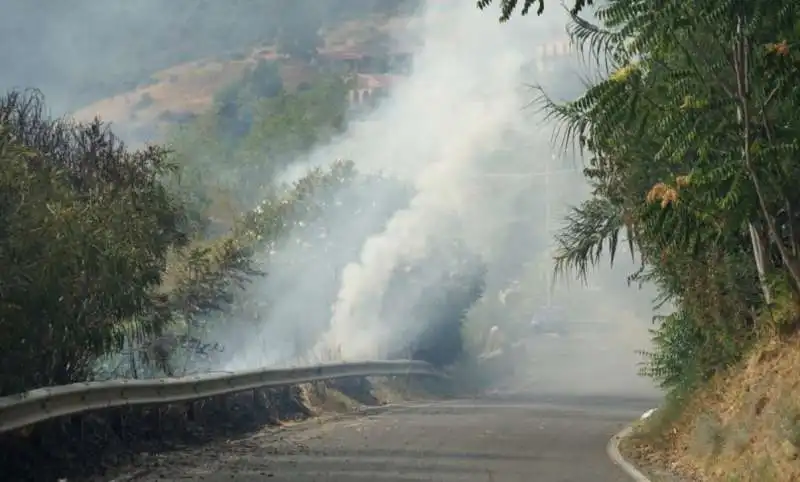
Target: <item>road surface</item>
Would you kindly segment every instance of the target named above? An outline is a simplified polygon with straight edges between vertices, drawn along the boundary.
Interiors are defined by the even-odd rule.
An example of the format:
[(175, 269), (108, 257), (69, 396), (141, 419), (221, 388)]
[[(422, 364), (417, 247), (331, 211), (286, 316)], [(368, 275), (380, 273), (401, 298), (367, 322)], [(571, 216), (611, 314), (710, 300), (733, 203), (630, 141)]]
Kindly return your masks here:
[(629, 478), (608, 459), (605, 449), (610, 437), (655, 404), (657, 400), (599, 396), (563, 396), (497, 395), (476, 399), (402, 405), (366, 410), (364, 414), (331, 420), (305, 422), (282, 429), (269, 429), (243, 438), (151, 457), (137, 469), (115, 481), (156, 481), (254, 482), (269, 481), (389, 482), (422, 481), (628, 482)]

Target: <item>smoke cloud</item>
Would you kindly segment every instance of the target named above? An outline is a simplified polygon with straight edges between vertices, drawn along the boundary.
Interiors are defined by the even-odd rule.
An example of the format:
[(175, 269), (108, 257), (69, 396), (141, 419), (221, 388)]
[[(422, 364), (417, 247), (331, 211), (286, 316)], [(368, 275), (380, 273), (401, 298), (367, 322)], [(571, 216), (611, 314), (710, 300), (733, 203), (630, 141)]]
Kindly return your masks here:
[[(381, 357), (380, 348), (407, 341), (390, 339), (397, 333), (404, 332), (387, 326), (380, 316), (382, 296), (392, 273), (401, 261), (419, 259), (426, 250), (425, 241), (447, 225), (453, 215), (463, 215), (462, 223), (470, 222), (470, 176), (475, 174), (486, 157), (503, 145), (504, 134), (518, 122), (524, 101), (519, 95), (522, 68), (526, 59), (523, 51), (512, 47), (513, 31), (490, 22), (475, 9), (432, 4), (423, 14), (424, 24), (421, 34), (425, 47), (416, 55), (413, 75), (385, 108), (374, 115), (380, 119), (371, 135), (378, 139), (393, 139), (399, 148), (388, 150), (384, 146), (352, 156), (391, 172), (393, 166), (404, 166), (404, 174), (412, 177), (417, 193), (409, 207), (396, 213), (383, 232), (368, 239), (361, 251), (359, 261), (346, 266), (326, 342), (341, 348), (344, 359)], [(406, 320), (407, 324), (424, 323), (424, 320)], [(418, 146), (410, 153), (402, 146)], [(358, 137), (348, 141), (358, 146)]]

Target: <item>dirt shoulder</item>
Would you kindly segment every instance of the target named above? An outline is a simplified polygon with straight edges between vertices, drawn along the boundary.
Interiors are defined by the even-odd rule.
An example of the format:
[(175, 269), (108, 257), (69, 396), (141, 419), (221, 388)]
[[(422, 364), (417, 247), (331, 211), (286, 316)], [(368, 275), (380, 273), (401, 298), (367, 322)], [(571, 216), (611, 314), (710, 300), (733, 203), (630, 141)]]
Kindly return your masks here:
[[(232, 477), (237, 471), (237, 467), (248, 474), (256, 473), (264, 477), (272, 477), (274, 468), (272, 460), (275, 456), (301, 456), (309, 451), (308, 440), (319, 437), (330, 427), (361, 416), (362, 412), (355, 410), (347, 413), (324, 413), (313, 418), (283, 423), (279, 425), (267, 425), (249, 432), (215, 439), (199, 445), (177, 445), (168, 451), (137, 454), (130, 462), (115, 468), (105, 475), (97, 475), (83, 479), (79, 482), (106, 482), (113, 475), (113, 482), (127, 482), (157, 480), (196, 480), (211, 476), (225, 470), (229, 472), (233, 470)], [(233, 460), (247, 460), (246, 466), (230, 462)]]
[(619, 445), (624, 456), (646, 470), (678, 476), (678, 480), (704, 482), (746, 482), (786, 482), (800, 480), (800, 366), (800, 336), (787, 340), (771, 341), (758, 348), (741, 366), (735, 367), (681, 403), (670, 402), (634, 430), (634, 434)]

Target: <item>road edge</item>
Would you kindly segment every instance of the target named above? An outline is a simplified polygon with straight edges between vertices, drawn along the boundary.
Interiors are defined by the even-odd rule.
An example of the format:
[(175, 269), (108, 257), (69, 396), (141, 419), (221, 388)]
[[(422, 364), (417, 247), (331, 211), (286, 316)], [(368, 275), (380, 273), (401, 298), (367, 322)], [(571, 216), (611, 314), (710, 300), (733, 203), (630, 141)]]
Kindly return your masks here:
[(622, 440), (632, 434), (633, 430), (633, 425), (629, 425), (612, 437), (609, 441), (606, 448), (609, 458), (629, 476), (637, 482), (651, 482), (651, 479), (646, 476), (635, 466), (623, 457), (619, 449), (619, 445)]

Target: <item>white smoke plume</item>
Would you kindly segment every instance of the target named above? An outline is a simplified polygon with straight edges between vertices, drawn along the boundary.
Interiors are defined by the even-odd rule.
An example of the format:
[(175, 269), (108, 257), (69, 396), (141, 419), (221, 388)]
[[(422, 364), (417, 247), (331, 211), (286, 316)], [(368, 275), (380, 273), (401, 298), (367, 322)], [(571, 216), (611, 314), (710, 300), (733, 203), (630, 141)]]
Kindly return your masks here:
[[(364, 135), (376, 140), (375, 149), (365, 149), (358, 132), (333, 149), (353, 149), (352, 157), (358, 164), (411, 177), (417, 192), (409, 207), (396, 213), (382, 233), (369, 239), (362, 248), (359, 261), (346, 267), (325, 343), (338, 348), (344, 359), (378, 358), (384, 355), (382, 348), (406, 341), (393, 339), (400, 332), (380, 318), (381, 300), (393, 271), (400, 262), (416, 259), (424, 255), (428, 237), (441, 231), (455, 213), (461, 213), (469, 223), (472, 179), (487, 156), (502, 146), (507, 132), (520, 123), (526, 99), (522, 96), (523, 68), (529, 58), (520, 47), (525, 45), (515, 40), (516, 29), (496, 23), (491, 16), (465, 3), (431, 2), (423, 17), (422, 37), (425, 45), (415, 58), (413, 76), (397, 90), (390, 103), (374, 114), (378, 121), (369, 123)], [(414, 333), (425, 320), (408, 320), (403, 333)]]

